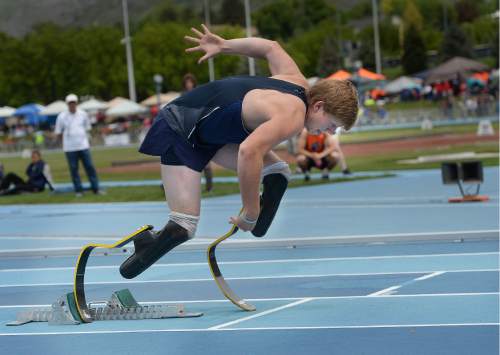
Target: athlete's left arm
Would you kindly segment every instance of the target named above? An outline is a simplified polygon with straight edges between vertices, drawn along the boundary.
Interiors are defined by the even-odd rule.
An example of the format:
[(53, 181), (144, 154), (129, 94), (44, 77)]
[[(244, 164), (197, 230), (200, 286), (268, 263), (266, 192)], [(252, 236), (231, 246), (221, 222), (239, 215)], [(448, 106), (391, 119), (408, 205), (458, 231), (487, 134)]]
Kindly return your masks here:
[[(242, 215), (248, 220), (256, 221), (259, 215), (260, 209), (259, 187), (264, 155), (270, 151), (275, 146), (300, 132), (303, 127), (303, 122), (304, 112), (298, 109), (285, 112), (273, 115), (269, 120), (258, 127), (251, 133), (239, 147), (237, 168), (238, 172), (243, 208)], [(247, 231), (253, 229), (255, 224), (247, 223), (242, 219), (237, 217), (232, 217), (230, 222), (236, 224), (243, 230)]]

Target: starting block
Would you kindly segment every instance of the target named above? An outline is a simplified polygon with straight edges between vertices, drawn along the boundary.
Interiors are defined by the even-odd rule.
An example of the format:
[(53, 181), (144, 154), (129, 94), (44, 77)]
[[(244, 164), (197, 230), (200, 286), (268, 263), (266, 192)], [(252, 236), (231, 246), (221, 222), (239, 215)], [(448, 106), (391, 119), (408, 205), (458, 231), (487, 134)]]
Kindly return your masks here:
[[(176, 318), (199, 317), (203, 313), (190, 313), (186, 312), (183, 305), (140, 305), (127, 288), (119, 291), (114, 292), (111, 297), (107, 302), (96, 302), (88, 305), (88, 310), (94, 321), (113, 320), (165, 319), (166, 318)], [(80, 316), (77, 310), (76, 303), (72, 293), (68, 293), (52, 304), (51, 308), (38, 309), (17, 313), (17, 320), (6, 324), (9, 326), (17, 326), (26, 324), (32, 322), (47, 322), (51, 325), (77, 325), (85, 322)]]
[[(448, 202), (452, 203), (469, 202), (481, 202), (488, 201), (489, 197), (485, 195), (479, 195), (480, 186), (483, 181), (483, 167), (481, 161), (470, 161), (466, 162), (457, 162), (443, 163), (441, 168), (442, 172), (442, 178), (443, 184), (457, 184), (461, 193), (462, 197), (453, 197), (448, 199)], [(476, 190), (472, 195), (464, 190), (463, 184), (476, 184)]]
[(96, 248), (119, 248), (131, 242), (152, 230), (153, 226), (147, 225), (138, 229), (133, 233), (117, 242), (109, 245), (101, 244), (89, 244), (83, 247), (78, 258), (75, 270), (73, 291), (61, 297), (48, 308), (41, 308), (18, 313), (15, 321), (6, 324), (10, 326), (17, 326), (33, 322), (47, 322), (52, 325), (73, 325), (104, 320), (126, 320), (178, 318), (199, 317), (204, 313), (192, 313), (186, 312), (183, 305), (142, 305), (137, 302), (130, 291), (126, 289), (114, 292), (108, 302), (91, 302), (87, 304), (84, 285), (84, 279), (87, 262), (92, 250)]

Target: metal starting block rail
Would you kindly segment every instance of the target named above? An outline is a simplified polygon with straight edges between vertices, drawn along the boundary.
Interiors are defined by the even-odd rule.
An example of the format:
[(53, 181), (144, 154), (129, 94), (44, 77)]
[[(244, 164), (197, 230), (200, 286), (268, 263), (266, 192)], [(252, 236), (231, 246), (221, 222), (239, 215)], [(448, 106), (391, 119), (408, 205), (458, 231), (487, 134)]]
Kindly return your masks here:
[(85, 289), (84, 285), (86, 266), (91, 253), (96, 248), (104, 248), (109, 249), (121, 247), (139, 238), (153, 229), (152, 225), (145, 225), (126, 237), (113, 244), (88, 244), (82, 248), (75, 267), (73, 292), (66, 294), (52, 304), (51, 308), (36, 309), (18, 313), (16, 321), (8, 323), (7, 325), (21, 325), (32, 322), (47, 322), (55, 325), (89, 323), (94, 321), (109, 320), (156, 319), (198, 317), (204, 313), (187, 313), (182, 305), (140, 305), (128, 289), (115, 291), (108, 302), (95, 302), (87, 303), (85, 295)]
[[(199, 317), (204, 313), (189, 313), (185, 311), (184, 306), (179, 304), (169, 305), (140, 305), (127, 288), (119, 291), (114, 292), (111, 297), (107, 302), (103, 302), (89, 303), (88, 310), (94, 321), (113, 320), (129, 320), (152, 319), (179, 318)], [(74, 325), (84, 323), (84, 321), (79, 315), (73, 293), (68, 293), (52, 304), (51, 308), (42, 308), (29, 311), (19, 312), (16, 320), (6, 324), (9, 326), (17, 326), (33, 322), (47, 322), (51, 325)]]

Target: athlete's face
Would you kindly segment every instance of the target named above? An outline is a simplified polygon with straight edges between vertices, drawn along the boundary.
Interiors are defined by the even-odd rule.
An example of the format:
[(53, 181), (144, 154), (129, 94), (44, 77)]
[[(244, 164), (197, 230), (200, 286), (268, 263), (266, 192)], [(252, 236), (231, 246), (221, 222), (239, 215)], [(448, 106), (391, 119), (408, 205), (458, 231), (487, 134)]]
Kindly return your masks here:
[(305, 125), (308, 131), (313, 134), (319, 134), (322, 132), (326, 131), (333, 135), (339, 126), (336, 122), (337, 121), (334, 116), (324, 111), (324, 102), (318, 101), (310, 106), (307, 113), (306, 125)]

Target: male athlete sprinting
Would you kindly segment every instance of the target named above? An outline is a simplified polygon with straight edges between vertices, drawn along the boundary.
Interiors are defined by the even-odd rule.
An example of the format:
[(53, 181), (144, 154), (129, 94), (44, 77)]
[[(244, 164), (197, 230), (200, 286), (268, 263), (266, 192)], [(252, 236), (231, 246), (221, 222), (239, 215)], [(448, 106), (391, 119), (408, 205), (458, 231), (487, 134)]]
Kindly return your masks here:
[[(140, 148), (142, 153), (161, 157), (161, 175), (170, 211), (168, 223), (160, 232), (149, 232), (135, 240), (135, 253), (120, 266), (122, 277), (132, 278), (140, 274), (171, 249), (194, 237), (200, 214), (200, 186), (201, 172), (210, 159), (224, 167), (238, 172), (243, 209), (239, 216), (230, 217), (229, 221), (244, 231), (250, 231), (257, 236), (262, 236), (267, 232), (287, 186), (290, 173), (288, 165), (273, 152), (272, 148), (301, 132), (304, 127), (313, 132), (329, 131), (333, 133), (338, 126), (348, 131), (356, 121), (358, 107), (357, 92), (350, 81), (321, 80), (310, 89), (306, 80), (293, 60), (277, 42), (259, 38), (242, 38), (226, 40), (210, 32), (206, 26), (202, 25), (202, 32), (192, 27), (193, 35), (184, 38), (196, 45), (185, 52), (203, 52), (198, 64), (219, 54), (234, 54), (266, 59), (272, 76), (268, 78), (242, 76), (230, 77), (199, 86), (170, 103), (161, 110)], [(263, 184), (263, 195), (258, 195), (261, 180)]]

